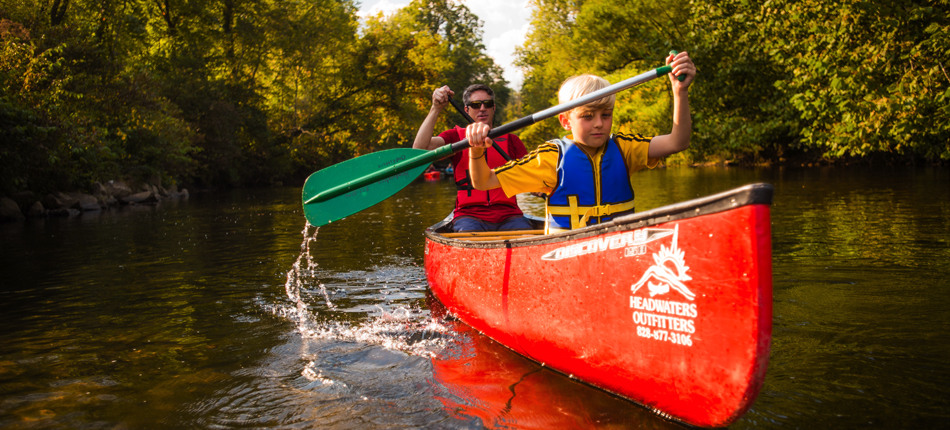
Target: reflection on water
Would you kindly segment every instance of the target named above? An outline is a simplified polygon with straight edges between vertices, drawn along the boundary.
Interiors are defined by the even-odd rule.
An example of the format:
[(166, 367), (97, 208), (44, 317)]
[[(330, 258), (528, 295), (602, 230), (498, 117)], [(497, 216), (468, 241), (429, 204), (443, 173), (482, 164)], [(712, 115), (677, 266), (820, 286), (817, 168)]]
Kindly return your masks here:
[[(419, 182), (367, 211), (318, 229), (306, 227), (299, 206), (299, 189), (269, 189), (193, 195), (190, 201), (91, 214), (75, 219), (52, 219), (0, 226), (0, 428), (482, 428), (657, 428), (678, 427), (634, 405), (541, 368), (442, 315), (426, 294), (422, 229), (442, 219), (453, 207), (452, 181)], [(772, 182), (777, 189), (773, 208), (774, 336), (768, 376), (757, 402), (733, 428), (936, 428), (950, 426), (950, 349), (945, 341), (950, 334), (950, 173), (937, 169), (708, 169), (660, 169), (637, 175), (637, 210), (645, 210), (755, 182)], [(527, 213), (543, 214), (543, 201), (530, 196), (520, 200)]]
[[(645, 408), (633, 407), (626, 401), (580, 383), (532, 362), (457, 321), (447, 321), (455, 334), (454, 341), (447, 344), (432, 360), (432, 382), (434, 395), (455, 418), (469, 420), (473, 427), (533, 429), (611, 429), (624, 428), (683, 429), (680, 425), (664, 420)], [(436, 300), (432, 299), (429, 305), (433, 315), (446, 312)]]

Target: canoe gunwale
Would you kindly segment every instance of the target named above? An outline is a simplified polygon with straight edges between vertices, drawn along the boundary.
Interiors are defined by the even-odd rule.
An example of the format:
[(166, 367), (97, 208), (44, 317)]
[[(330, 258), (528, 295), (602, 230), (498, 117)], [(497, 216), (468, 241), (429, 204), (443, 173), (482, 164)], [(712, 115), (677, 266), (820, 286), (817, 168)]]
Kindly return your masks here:
[(449, 217), (426, 229), (425, 234), (428, 240), (453, 247), (486, 249), (497, 248), (510, 248), (540, 245), (584, 238), (622, 230), (647, 227), (671, 221), (697, 217), (722, 212), (746, 205), (759, 204), (771, 205), (775, 188), (766, 182), (747, 185), (720, 193), (669, 205), (621, 217), (606, 223), (589, 226), (581, 229), (547, 235), (524, 238), (476, 242), (444, 237), (436, 231), (452, 221)]

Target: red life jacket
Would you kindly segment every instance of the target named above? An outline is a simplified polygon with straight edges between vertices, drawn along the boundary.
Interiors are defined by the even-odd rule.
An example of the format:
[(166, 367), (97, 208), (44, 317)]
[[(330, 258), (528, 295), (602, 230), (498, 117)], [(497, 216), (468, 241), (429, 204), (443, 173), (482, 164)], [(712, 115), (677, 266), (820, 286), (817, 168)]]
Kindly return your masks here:
[[(456, 216), (460, 215), (460, 209), (472, 206), (490, 206), (501, 205), (506, 206), (497, 208), (504, 213), (503, 219), (515, 215), (523, 215), (518, 205), (516, 197), (507, 197), (503, 190), (499, 188), (486, 191), (476, 190), (472, 187), (469, 172), (469, 149), (464, 149), (459, 161), (455, 168), (454, 175), (457, 187)], [(493, 147), (487, 149), (487, 162), (489, 167), (493, 169), (508, 162)], [(510, 156), (514, 151), (510, 136), (506, 134), (493, 140)], [(460, 138), (465, 139), (465, 129), (457, 126)], [(491, 222), (498, 222), (501, 220), (484, 220)]]

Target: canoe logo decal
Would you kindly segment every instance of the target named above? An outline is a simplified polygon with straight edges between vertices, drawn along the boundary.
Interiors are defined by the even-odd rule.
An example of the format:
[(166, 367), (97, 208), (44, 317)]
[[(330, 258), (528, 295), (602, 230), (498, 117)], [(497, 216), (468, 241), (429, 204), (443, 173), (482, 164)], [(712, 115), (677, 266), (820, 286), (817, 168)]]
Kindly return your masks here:
[[(654, 265), (648, 268), (637, 282), (631, 286), (630, 308), (634, 309), (632, 316), (638, 336), (689, 347), (693, 344), (692, 334), (696, 332), (695, 319), (698, 315), (697, 304), (653, 297), (669, 294), (673, 290), (691, 303), (697, 297), (684, 283), (692, 279), (687, 273), (689, 267), (685, 265), (685, 252), (677, 247), (678, 225), (671, 232), (673, 237), (669, 248), (662, 244), (660, 250), (653, 254)], [(648, 292), (649, 297), (637, 296), (638, 291)]]
[(612, 249), (625, 248), (624, 257), (633, 257), (646, 253), (646, 244), (674, 234), (675, 230), (647, 228), (640, 230), (596, 238), (562, 247), (544, 254), (541, 258), (542, 260), (555, 261), (571, 258)]
[[(646, 284), (651, 297), (667, 293), (672, 289), (680, 293), (688, 300), (695, 300), (695, 294), (683, 283), (692, 279), (686, 272), (690, 269), (684, 262), (685, 252), (677, 248), (678, 226), (672, 232), (673, 238), (670, 248), (662, 245), (660, 250), (653, 254), (655, 265), (650, 267), (643, 275), (639, 281), (630, 288), (634, 294)], [(653, 280), (658, 281), (655, 285)]]

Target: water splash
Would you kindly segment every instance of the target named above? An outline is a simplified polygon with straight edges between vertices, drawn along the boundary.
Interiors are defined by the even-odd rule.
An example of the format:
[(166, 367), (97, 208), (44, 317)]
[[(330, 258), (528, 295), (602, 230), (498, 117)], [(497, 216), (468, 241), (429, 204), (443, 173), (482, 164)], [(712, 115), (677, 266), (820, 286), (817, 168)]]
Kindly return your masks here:
[[(444, 349), (454, 339), (456, 334), (443, 318), (433, 318), (427, 310), (405, 306), (392, 307), (388, 291), (382, 292), (379, 304), (371, 305), (373, 317), (359, 323), (336, 320), (330, 313), (341, 310), (332, 300), (325, 284), (317, 279), (318, 270), (311, 251), (318, 249), (315, 245), (319, 228), (307, 223), (301, 232), (302, 238), (300, 253), (286, 277), (285, 290), (291, 305), (262, 305), (265, 309), (278, 316), (289, 319), (295, 323), (295, 329), (304, 340), (318, 340), (352, 342), (375, 346), (416, 356), (431, 358)], [(327, 387), (335, 383), (320, 371), (320, 363), (310, 357), (300, 374), (312, 383)], [(319, 315), (314, 308), (320, 308), (324, 304), (326, 315)], [(323, 303), (306, 303), (308, 297)], [(387, 284), (393, 279), (387, 277)], [(315, 294), (304, 294), (309, 291)]]
[(333, 321), (307, 324), (297, 328), (305, 339), (316, 339), (355, 342), (379, 346), (384, 348), (422, 357), (433, 357), (452, 340), (455, 334), (444, 319), (431, 317), (421, 310), (404, 307), (400, 307), (386, 313), (381, 307), (382, 315), (357, 325)]
[(345, 388), (347, 384), (335, 381), (324, 376), (322, 370), (318, 369), (315, 361), (310, 361), (305, 367), (301, 375), (311, 382), (317, 382), (324, 386), (339, 385)]
[[(288, 297), (296, 306), (296, 311), (295, 316), (298, 318), (304, 318), (310, 314), (306, 311), (307, 305), (302, 301), (300, 293), (303, 286), (303, 279), (314, 276), (317, 265), (314, 261), (310, 252), (311, 243), (316, 241), (319, 227), (314, 227), (307, 221), (302, 231), (303, 241), (301, 245), (301, 251), (297, 259), (293, 265), (292, 270), (288, 271), (285, 287)], [(305, 263), (305, 267), (301, 267), (302, 263)], [(309, 233), (312, 226), (313, 232)], [(327, 296), (327, 301), (329, 305), (329, 299)]]

